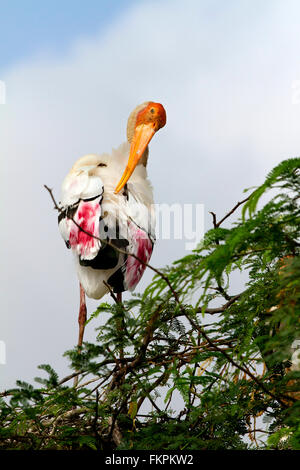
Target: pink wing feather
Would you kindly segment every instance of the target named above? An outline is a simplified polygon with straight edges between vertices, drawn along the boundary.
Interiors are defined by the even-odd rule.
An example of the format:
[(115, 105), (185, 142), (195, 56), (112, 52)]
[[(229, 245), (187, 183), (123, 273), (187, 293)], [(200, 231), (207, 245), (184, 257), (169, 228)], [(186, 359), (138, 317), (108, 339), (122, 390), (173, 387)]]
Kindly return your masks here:
[(148, 263), (151, 257), (153, 249), (153, 243), (147, 233), (143, 230), (134, 224), (135, 223), (129, 222), (129, 233), (131, 237), (131, 248), (130, 252), (142, 261), (142, 263), (134, 257), (129, 255), (127, 259), (125, 271), (124, 275), (124, 279), (126, 287), (130, 290), (134, 290), (134, 289), (140, 280), (145, 270), (146, 266), (144, 263)]
[(77, 252), (81, 259), (90, 260), (94, 258), (97, 255), (101, 245), (100, 240), (93, 237), (99, 237), (99, 220), (101, 213), (100, 202), (99, 197), (91, 201), (80, 201), (78, 208), (73, 218), (79, 226), (79, 228), (71, 219), (70, 223), (69, 242), (72, 249)]
[(62, 212), (59, 217), (59, 226), (61, 234), (67, 245), (83, 260), (91, 260), (97, 256), (101, 246), (101, 242), (93, 237), (99, 237), (99, 221), (101, 214), (101, 205), (103, 190), (103, 183), (99, 177), (92, 177), (88, 175), (88, 171), (81, 170), (76, 174), (68, 175), (64, 181), (63, 185)]

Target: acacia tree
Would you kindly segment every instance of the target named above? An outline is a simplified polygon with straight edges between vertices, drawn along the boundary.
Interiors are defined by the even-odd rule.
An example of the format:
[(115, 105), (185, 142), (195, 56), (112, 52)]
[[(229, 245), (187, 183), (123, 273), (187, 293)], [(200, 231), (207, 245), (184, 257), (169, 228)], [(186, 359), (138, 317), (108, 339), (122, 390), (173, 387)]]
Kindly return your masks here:
[[(35, 449), (70, 449), (89, 448), (97, 450), (128, 449), (146, 449), (161, 450), (281, 448), (300, 449), (299, 363), (296, 350), (291, 349), (300, 341), (299, 305), (300, 289), (299, 230), (300, 158), (284, 161), (269, 173), (264, 183), (219, 220), (212, 212), (212, 226), (198, 248), (169, 267), (160, 270), (154, 269), (154, 278), (143, 294), (121, 304), (112, 299), (112, 303), (101, 303), (89, 320), (96, 326), (97, 336), (95, 343), (85, 342), (81, 350), (76, 348), (65, 353), (74, 372), (61, 380), (49, 365), (40, 365), (48, 378), (36, 378), (37, 387), (18, 381), (16, 388), (2, 392), (0, 402), (0, 448)], [(232, 292), (232, 276), (233, 271), (246, 272), (248, 277), (242, 292)], [(235, 212), (242, 205), (242, 215), (228, 228), (223, 228), (224, 221), (235, 216)], [(257, 209), (261, 197), (268, 191), (276, 189), (261, 210)], [(110, 313), (104, 325), (99, 326), (99, 316), (104, 312)], [(77, 385), (73, 386), (73, 377), (78, 377)]]

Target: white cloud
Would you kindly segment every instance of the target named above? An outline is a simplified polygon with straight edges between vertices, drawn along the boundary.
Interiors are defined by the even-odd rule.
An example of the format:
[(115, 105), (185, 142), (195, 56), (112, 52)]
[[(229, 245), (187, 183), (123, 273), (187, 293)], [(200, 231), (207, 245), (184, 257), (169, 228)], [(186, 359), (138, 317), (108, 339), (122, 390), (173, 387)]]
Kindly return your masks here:
[[(30, 378), (35, 375), (38, 362), (50, 362), (63, 370), (59, 355), (76, 341), (76, 320), (78, 301), (77, 283), (70, 254), (66, 250), (57, 230), (56, 219), (49, 196), (43, 188), (44, 182), (53, 187), (57, 196), (63, 178), (76, 158), (86, 153), (108, 151), (124, 140), (127, 116), (135, 105), (148, 99), (163, 102), (168, 114), (167, 126), (154, 138), (150, 151), (149, 173), (155, 188), (156, 202), (204, 203), (207, 211), (214, 210), (220, 215), (240, 198), (243, 188), (262, 182), (266, 172), (282, 159), (299, 153), (299, 131), (300, 105), (292, 105), (292, 82), (300, 79), (298, 19), (300, 7), (296, 1), (230, 1), (185, 1), (143, 2), (133, 8), (107, 29), (105, 35), (78, 40), (65, 58), (37, 57), (28, 62), (19, 63), (8, 69), (1, 79), (5, 80), (7, 89), (7, 104), (0, 107), (0, 148), (2, 160), (1, 197), (1, 259), (2, 315), (0, 339), (7, 344), (7, 365), (3, 367), (5, 382), (11, 384), (18, 377)], [(157, 245), (152, 261), (155, 266), (167, 263), (183, 255), (184, 242), (162, 242)], [(148, 271), (142, 286), (152, 277)], [(96, 305), (91, 301), (90, 310)]]

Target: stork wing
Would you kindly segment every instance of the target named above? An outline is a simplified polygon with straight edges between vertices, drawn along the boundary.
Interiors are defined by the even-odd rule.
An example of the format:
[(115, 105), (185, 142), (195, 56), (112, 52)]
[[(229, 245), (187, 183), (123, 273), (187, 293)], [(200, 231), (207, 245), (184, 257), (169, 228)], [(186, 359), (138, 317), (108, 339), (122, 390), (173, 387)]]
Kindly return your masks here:
[(99, 222), (101, 214), (101, 203), (103, 192), (103, 184), (100, 177), (89, 175), (89, 166), (68, 175), (63, 182), (62, 191), (61, 212), (58, 219), (60, 232), (68, 248), (72, 248), (73, 251), (78, 254), (80, 260), (93, 260), (97, 255), (101, 246), (100, 240), (94, 237), (99, 237)]
[(140, 280), (151, 257), (153, 249), (154, 241), (150, 234), (137, 225), (133, 221), (129, 221), (129, 230), (131, 241), (131, 249), (130, 253), (135, 256), (129, 255), (126, 261), (126, 266), (124, 278), (124, 283), (127, 289), (132, 291), (136, 286)]
[(152, 253), (154, 241), (154, 226), (153, 207), (141, 200), (137, 194), (124, 190), (123, 194), (118, 196), (108, 193), (103, 200), (104, 186), (101, 177), (93, 175), (92, 167), (84, 166), (76, 171), (72, 171), (64, 180), (62, 190), (61, 212), (59, 216), (59, 228), (68, 248), (72, 249), (78, 259), (78, 273), (81, 282), (89, 296), (100, 298), (98, 282), (102, 285), (104, 279), (116, 293), (134, 289), (141, 278)]

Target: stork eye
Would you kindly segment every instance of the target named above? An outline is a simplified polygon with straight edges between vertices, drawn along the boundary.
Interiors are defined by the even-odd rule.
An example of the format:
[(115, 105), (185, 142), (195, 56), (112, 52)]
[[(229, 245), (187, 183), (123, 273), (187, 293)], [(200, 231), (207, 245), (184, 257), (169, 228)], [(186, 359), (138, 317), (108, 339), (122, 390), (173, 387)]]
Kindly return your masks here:
[(108, 166), (104, 163), (100, 163), (96, 166), (101, 167), (106, 167)]

